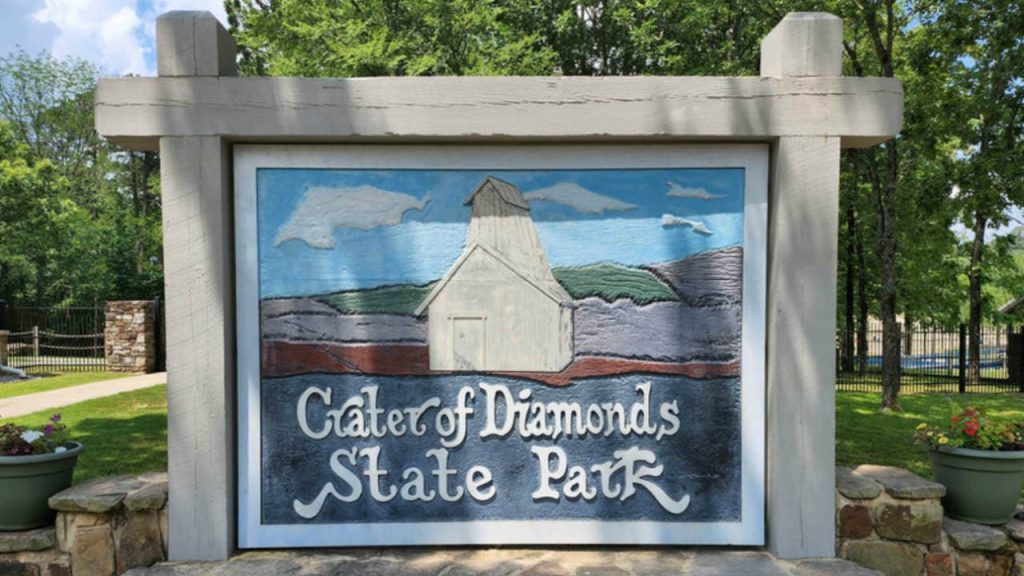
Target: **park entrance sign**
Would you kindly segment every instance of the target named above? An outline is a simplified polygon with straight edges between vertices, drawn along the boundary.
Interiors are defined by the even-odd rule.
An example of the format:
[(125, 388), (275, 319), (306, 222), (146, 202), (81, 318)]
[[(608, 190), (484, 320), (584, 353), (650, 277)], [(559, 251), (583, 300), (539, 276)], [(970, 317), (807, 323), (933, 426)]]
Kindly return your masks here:
[(240, 419), (240, 543), (251, 547), (403, 544), (622, 543), (626, 544), (764, 544), (764, 320), (768, 146), (751, 144), (724, 146), (596, 146), (356, 147), (236, 146), (234, 163), (240, 401), (245, 418)]
[(841, 76), (842, 21), (826, 13), (791, 13), (763, 40), (760, 78), (238, 78), (232, 37), (207, 13), (171, 12), (157, 19), (158, 78), (101, 79), (96, 92), (96, 129), (116, 145), (161, 152), (167, 310), (170, 557), (218, 560), (244, 547), (436, 544), (762, 544), (781, 558), (834, 555), (834, 332), (840, 148), (872, 146), (896, 135), (902, 120), (902, 89), (894, 79)]

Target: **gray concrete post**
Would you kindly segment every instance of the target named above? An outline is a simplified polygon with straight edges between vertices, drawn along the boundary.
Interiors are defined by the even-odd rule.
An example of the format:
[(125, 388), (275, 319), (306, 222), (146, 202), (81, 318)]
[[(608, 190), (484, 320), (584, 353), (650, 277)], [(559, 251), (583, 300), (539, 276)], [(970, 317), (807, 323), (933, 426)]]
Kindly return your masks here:
[[(835, 326), (840, 138), (828, 136), (780, 137), (773, 149), (769, 206), (767, 345), (767, 539), (770, 552), (784, 558), (833, 556), (835, 552), (834, 488), (835, 436)], [(841, 74), (842, 21), (826, 13), (797, 13), (788, 15), (762, 42), (761, 76), (837, 76)]]
[(237, 76), (236, 62), (237, 48), (234, 40), (230, 34), (211, 13), (203, 11), (171, 11), (158, 16), (156, 27), (158, 76), (163, 77)]
[[(235, 525), (236, 512), (235, 454), (234, 281), (231, 170), (231, 148), (221, 137), (161, 137), (160, 144), (164, 234), (168, 389), (169, 559), (214, 560), (227, 558), (236, 548)], [(159, 75), (234, 75), (234, 42), (223, 41), (226, 32), (209, 13), (172, 12), (158, 18)]]

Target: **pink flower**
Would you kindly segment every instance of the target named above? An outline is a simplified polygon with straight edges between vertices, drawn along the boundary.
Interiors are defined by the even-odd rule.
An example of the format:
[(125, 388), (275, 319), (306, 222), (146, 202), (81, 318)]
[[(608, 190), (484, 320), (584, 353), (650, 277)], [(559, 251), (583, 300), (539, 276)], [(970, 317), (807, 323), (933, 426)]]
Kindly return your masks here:
[(52, 424), (47, 424), (44, 429), (44, 434), (46, 435), (50, 435), (53, 433), (54, 429)]
[(60, 422), (61, 420), (61, 414), (59, 413), (55, 413), (50, 417), (50, 421), (54, 423)]

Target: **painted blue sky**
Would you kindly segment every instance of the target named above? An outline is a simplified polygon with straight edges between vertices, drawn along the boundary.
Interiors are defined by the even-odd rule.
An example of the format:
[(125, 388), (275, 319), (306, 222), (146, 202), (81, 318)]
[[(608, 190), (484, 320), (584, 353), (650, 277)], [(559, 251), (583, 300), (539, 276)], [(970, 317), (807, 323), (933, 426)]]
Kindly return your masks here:
[(742, 244), (744, 172), (738, 168), (710, 169), (580, 170), (509, 171), (495, 170), (347, 170), (259, 169), (257, 179), (261, 297), (307, 295), (393, 284), (430, 282), (442, 276), (463, 251), (470, 211), (464, 200), (489, 174), (515, 184), (530, 201), (532, 215), (552, 267), (579, 266), (607, 261), (635, 265), (675, 260), (704, 250)]

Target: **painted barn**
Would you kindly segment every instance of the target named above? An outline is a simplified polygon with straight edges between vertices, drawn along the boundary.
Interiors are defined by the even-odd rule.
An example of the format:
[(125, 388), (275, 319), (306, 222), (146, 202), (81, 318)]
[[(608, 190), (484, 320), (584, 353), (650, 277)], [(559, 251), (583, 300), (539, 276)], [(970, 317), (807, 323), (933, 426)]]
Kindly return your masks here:
[(497, 178), (487, 177), (465, 201), (472, 209), (465, 250), (419, 306), (416, 315), (427, 313), (430, 370), (451, 371), (505, 371), (560, 372), (572, 361), (573, 323), (571, 298), (553, 276), (530, 213), (530, 206), (518, 188)]

